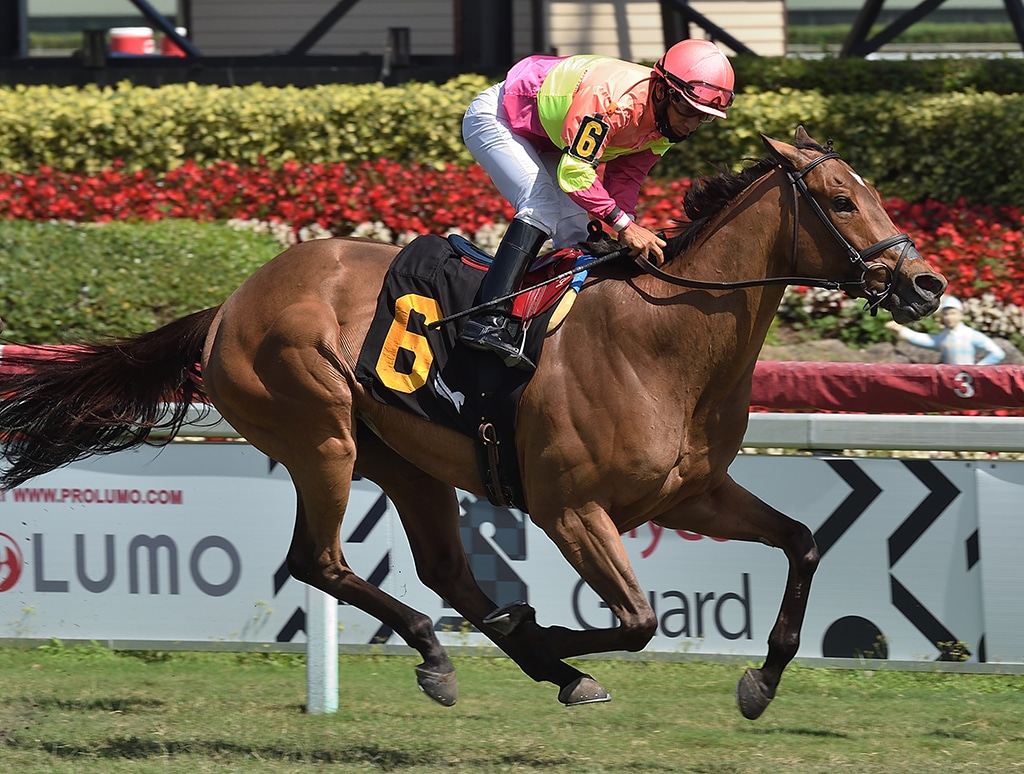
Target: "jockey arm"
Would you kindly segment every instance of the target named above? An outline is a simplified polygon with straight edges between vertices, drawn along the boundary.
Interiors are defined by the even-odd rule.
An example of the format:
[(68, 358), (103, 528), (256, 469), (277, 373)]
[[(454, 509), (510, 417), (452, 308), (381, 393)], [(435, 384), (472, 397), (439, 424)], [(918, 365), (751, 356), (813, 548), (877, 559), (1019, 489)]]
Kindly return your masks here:
[(982, 357), (978, 362), (979, 365), (994, 365), (998, 364), (1004, 360), (1006, 356), (1006, 352), (988, 336), (980, 332), (975, 330), (975, 347), (976, 353), (981, 353)]
[(584, 55), (568, 58), (555, 65), (546, 76), (537, 94), (537, 112), (546, 135), (562, 152), (556, 176), (559, 187), (583, 210), (611, 227), (634, 254), (647, 257), (660, 264), (663, 258), (664, 241), (650, 231), (635, 223), (635, 210), (641, 184), (655, 163), (672, 145), (658, 130), (654, 118), (648, 109), (650, 69), (608, 58)]
[[(641, 185), (661, 155), (648, 148), (635, 152), (614, 155), (606, 161), (602, 159), (611, 132), (605, 127), (602, 133), (601, 122), (607, 127), (610, 122), (601, 117), (586, 116), (584, 122), (567, 120), (564, 136), (574, 132), (574, 142), (569, 144), (563, 154), (558, 167), (558, 184), (575, 203), (594, 217), (601, 220), (617, 232), (619, 241), (630, 248), (632, 254), (647, 257), (659, 266), (663, 262), (664, 240), (634, 221)], [(597, 132), (602, 140), (591, 149), (578, 138), (586, 138), (586, 121), (591, 121), (590, 126), (598, 126)], [(581, 150), (591, 152), (581, 158)]]

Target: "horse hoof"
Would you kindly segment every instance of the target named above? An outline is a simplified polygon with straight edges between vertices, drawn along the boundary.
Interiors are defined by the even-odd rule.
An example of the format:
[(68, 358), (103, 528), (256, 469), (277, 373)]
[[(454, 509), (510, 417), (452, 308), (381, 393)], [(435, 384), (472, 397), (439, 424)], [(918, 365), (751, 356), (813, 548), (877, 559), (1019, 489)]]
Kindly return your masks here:
[(483, 623), (489, 626), (501, 635), (508, 636), (523, 622), (535, 620), (535, 609), (522, 600), (517, 600), (496, 609), (483, 619)]
[(763, 712), (774, 698), (774, 692), (760, 679), (758, 670), (748, 668), (737, 684), (736, 691), (736, 698), (738, 707), (743, 716), (750, 720), (757, 719)]
[(558, 695), (558, 700), (566, 706), (574, 706), (592, 703), (607, 702), (611, 700), (610, 694), (589, 675), (583, 675), (562, 689)]
[(451, 706), (456, 703), (458, 691), (457, 677), (455, 671), (444, 673), (431, 671), (421, 666), (416, 666), (415, 670), (419, 687), (428, 697), (444, 706)]

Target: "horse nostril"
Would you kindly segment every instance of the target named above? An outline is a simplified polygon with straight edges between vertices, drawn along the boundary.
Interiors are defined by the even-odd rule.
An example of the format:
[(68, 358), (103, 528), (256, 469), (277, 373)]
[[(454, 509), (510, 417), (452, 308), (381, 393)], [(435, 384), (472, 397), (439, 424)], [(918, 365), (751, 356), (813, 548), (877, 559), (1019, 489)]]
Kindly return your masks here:
[(939, 275), (926, 273), (917, 275), (913, 281), (915, 286), (922, 295), (928, 297), (937, 298), (941, 296), (945, 289), (947, 284), (945, 280)]

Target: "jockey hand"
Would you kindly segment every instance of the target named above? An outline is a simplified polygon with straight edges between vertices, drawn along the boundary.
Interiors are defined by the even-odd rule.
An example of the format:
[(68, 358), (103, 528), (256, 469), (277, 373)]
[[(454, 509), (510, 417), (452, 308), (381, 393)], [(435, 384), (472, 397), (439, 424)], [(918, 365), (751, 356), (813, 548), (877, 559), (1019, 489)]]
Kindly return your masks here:
[(634, 222), (632, 222), (618, 234), (618, 241), (630, 248), (630, 254), (634, 257), (644, 257), (651, 261), (654, 265), (659, 266), (665, 261), (662, 248), (666, 246), (666, 242), (654, 233)]

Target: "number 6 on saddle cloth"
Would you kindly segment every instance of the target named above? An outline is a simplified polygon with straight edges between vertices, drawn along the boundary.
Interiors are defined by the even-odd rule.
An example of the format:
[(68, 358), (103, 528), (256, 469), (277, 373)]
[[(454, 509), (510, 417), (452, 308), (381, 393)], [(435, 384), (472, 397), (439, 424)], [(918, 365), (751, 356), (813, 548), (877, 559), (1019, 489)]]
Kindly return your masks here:
[[(491, 503), (525, 510), (514, 442), (516, 405), (531, 375), (505, 366), (492, 355), (455, 345), (464, 315), (472, 309), (491, 257), (461, 236), (424, 235), (414, 240), (396, 256), (378, 298), (373, 321), (358, 359), (356, 377), (376, 400), (441, 424), (477, 440), (478, 459)], [(564, 318), (587, 275), (587, 267), (599, 260), (577, 248), (563, 248), (537, 258), (522, 284), (531, 289), (514, 297), (512, 314), (523, 321), (525, 332), (524, 352), (536, 363), (546, 331)]]

